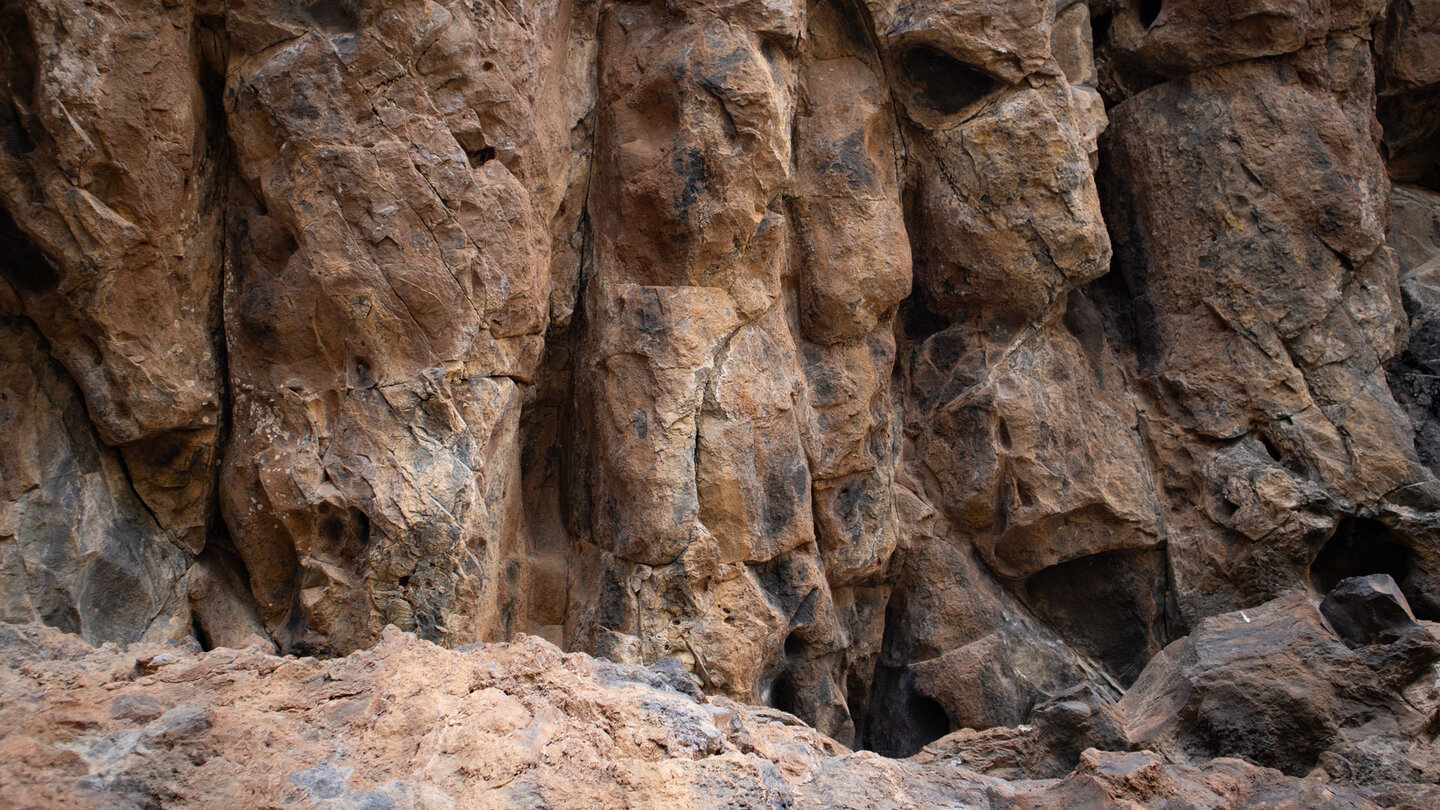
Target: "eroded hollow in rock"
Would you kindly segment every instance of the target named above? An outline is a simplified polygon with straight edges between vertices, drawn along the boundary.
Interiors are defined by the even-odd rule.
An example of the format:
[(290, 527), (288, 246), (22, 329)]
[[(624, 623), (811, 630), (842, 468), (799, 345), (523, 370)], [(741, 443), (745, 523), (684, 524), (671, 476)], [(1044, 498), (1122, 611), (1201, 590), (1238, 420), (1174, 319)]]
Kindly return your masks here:
[(467, 157), (471, 166), (477, 169), (495, 158), (497, 153), (494, 147), (486, 146), (477, 150), (467, 151)]
[(1150, 659), (1170, 640), (1165, 621), (1166, 577), (1164, 551), (1157, 550), (1103, 552), (1053, 566), (1034, 575), (1024, 584), (1024, 600), (1053, 628), (1073, 644), (1095, 658), (1123, 685), (1130, 686)]
[(1383, 145), (1388, 172), (1393, 180), (1423, 187), (1440, 193), (1440, 83), (1413, 90), (1380, 96), (1377, 100), (1376, 115), (1383, 129)]
[(766, 704), (775, 709), (792, 714), (796, 714), (799, 708), (796, 697), (795, 687), (788, 673), (782, 673), (773, 680), (768, 693)]
[(922, 106), (945, 115), (954, 115), (983, 98), (996, 88), (997, 82), (992, 78), (933, 47), (918, 46), (903, 53), (898, 60), (905, 77), (914, 90), (914, 98)]
[(1137, 10), (1141, 23), (1148, 29), (1157, 19), (1163, 9), (1163, 0), (1140, 0)]
[(349, 33), (358, 30), (359, 22), (356, 0), (318, 0), (306, 7), (307, 16), (322, 30), (332, 33)]
[(0, 263), (0, 275), (22, 290), (29, 292), (43, 292), (53, 289), (58, 283), (60, 278), (53, 265), (44, 254), (19, 228), (6, 209), (0, 206), (0, 256), (5, 257), (5, 261)]
[(940, 703), (920, 693), (916, 688), (913, 669), (881, 665), (877, 666), (872, 687), (870, 704), (863, 735), (857, 742), (857, 748), (868, 750), (885, 757), (902, 758), (914, 755), (930, 743), (953, 731), (949, 715)]
[(1399, 584), (1418, 617), (1431, 620), (1438, 618), (1428, 608), (1429, 600), (1419, 597), (1411, 580), (1413, 569), (1412, 551), (1386, 525), (1374, 519), (1351, 517), (1341, 520), (1332, 536), (1326, 543), (1310, 566), (1309, 574), (1312, 585), (1321, 593), (1329, 593), (1342, 579), (1373, 574), (1388, 574)]

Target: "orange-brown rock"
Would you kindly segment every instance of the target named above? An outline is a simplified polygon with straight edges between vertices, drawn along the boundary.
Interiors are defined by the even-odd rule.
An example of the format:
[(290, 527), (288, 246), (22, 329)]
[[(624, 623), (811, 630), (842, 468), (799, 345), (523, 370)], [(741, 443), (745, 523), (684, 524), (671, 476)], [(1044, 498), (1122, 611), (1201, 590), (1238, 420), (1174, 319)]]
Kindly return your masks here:
[(162, 526), (194, 553), (204, 544), (207, 521), (214, 515), (214, 466), (223, 402), (218, 330), (224, 211), (217, 177), (226, 169), (217, 79), (201, 54), (199, 21), (192, 3), (7, 3), (1, 6), (5, 46), (0, 52), (6, 80), (0, 116), (4, 145), (0, 150), (0, 240), (6, 255), (6, 275), (25, 314), (45, 334), (51, 352), (79, 387), (96, 430), (107, 444), (118, 447), (131, 471), (133, 487)]
[[(529, 635), (627, 667), (663, 666), (705, 694), (791, 713), (842, 745), (905, 757), (946, 736), (1011, 775), (1063, 779), (1042, 789), (994, 787), (984, 802), (1265, 801), (1272, 787), (1303, 803), (1320, 794), (1210, 758), (1231, 756), (1353, 782), (1355, 759), (1329, 742), (1390, 733), (1316, 720), (1300, 754), (1266, 760), (1284, 733), (1235, 732), (1190, 758), (1214, 707), (1176, 709), (1142, 740), (1123, 706), (1228, 672), (1264, 696), (1286, 691), (1238, 658), (1204, 671), (1175, 664), (1245, 612), (1279, 604), (1316, 639), (1330, 631), (1302, 608), (1357, 577), (1387, 577), (1418, 623), (1440, 619), (1440, 74), (1435, 1), (1212, 0), (536, 0), (0, 0), (0, 619), (55, 625), (93, 643), (179, 640), (326, 658), (375, 648), (390, 625), (447, 649)], [(797, 797), (859, 797), (913, 771), (861, 755), (869, 781), (849, 781), (830, 766), (726, 761), (739, 781), (778, 767)], [(1357, 672), (1332, 638), (1293, 660), (1295, 690), (1343, 714), (1335, 672)], [(215, 709), (179, 713), (156, 740), (224, 727)], [(338, 769), (264, 794), (282, 804), (330, 790)], [(480, 797), (463, 773), (453, 796)]]

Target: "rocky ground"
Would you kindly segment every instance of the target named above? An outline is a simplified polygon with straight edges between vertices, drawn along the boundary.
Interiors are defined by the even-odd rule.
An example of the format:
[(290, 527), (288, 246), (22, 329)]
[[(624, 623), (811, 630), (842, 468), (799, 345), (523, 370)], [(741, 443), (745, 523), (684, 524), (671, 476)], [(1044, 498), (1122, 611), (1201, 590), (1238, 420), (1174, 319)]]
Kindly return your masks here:
[(9, 807), (569, 808), (1191, 808), (1428, 808), (1440, 801), (1440, 625), (1416, 623), (1389, 577), (1348, 580), (1320, 605), (1301, 593), (1209, 620), (1157, 656), (1118, 703), (1093, 686), (1076, 689), (1036, 706), (1027, 725), (951, 733), (904, 760), (851, 751), (788, 713), (704, 694), (680, 661), (668, 658), (648, 669), (563, 652), (537, 636), (448, 650), (389, 627), (375, 648), (328, 660), (273, 656), (258, 636), (244, 649), (144, 644), (98, 647), (44, 626), (0, 625), (0, 793)]

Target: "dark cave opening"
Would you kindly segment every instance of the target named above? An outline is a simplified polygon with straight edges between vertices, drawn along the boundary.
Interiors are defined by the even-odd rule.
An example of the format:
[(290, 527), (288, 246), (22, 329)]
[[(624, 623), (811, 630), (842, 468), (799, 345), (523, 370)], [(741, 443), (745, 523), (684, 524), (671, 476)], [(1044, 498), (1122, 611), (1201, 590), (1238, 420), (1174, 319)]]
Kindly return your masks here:
[(953, 115), (980, 100), (995, 89), (997, 82), (989, 76), (930, 46), (919, 46), (904, 52), (899, 58), (899, 64), (906, 79), (914, 88), (916, 101), (923, 106), (946, 115)]
[(916, 689), (914, 671), (908, 667), (898, 667), (878, 664), (871, 687), (871, 698), (862, 734), (857, 740), (857, 749), (869, 750), (884, 757), (901, 758), (912, 756), (929, 744), (953, 731), (948, 713), (940, 703)]
[(1390, 539), (1390, 529), (1374, 519), (1350, 517), (1341, 520), (1332, 536), (1326, 543), (1310, 566), (1310, 580), (1320, 593), (1327, 593), (1345, 578), (1381, 573), (1388, 574), (1399, 583), (1410, 571), (1410, 553), (1408, 549)]
[(1117, 550), (1093, 554), (1046, 568), (1025, 582), (1022, 594), (1025, 602), (1069, 643), (1096, 660), (1122, 685), (1131, 686), (1150, 659), (1170, 641), (1166, 618), (1167, 564), (1164, 550), (1151, 550)]
[(1142, 25), (1147, 29), (1152, 26), (1163, 10), (1163, 0), (1140, 0), (1137, 6), (1137, 12)]
[(797, 633), (792, 632), (786, 637), (783, 647), (785, 655), (791, 658), (800, 657), (804, 649), (804, 642), (799, 637)]
[(772, 708), (792, 714), (796, 714), (797, 704), (797, 696), (794, 684), (788, 673), (781, 672), (773, 681), (769, 691), (769, 699), (765, 702)]
[(1387, 574), (1395, 580), (1410, 603), (1412, 610), (1419, 619), (1440, 620), (1440, 614), (1413, 581), (1415, 570), (1412, 552), (1395, 534), (1391, 528), (1377, 520), (1359, 517), (1348, 517), (1339, 521), (1334, 532), (1310, 565), (1309, 578), (1313, 587), (1322, 594), (1328, 593), (1343, 579), (1374, 574)]

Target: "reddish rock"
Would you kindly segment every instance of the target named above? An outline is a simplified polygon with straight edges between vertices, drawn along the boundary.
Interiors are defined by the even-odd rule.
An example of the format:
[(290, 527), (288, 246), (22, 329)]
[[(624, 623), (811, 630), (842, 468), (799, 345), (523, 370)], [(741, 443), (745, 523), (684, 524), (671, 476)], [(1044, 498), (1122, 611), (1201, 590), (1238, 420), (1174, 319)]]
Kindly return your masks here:
[[(569, 809), (616, 803), (637, 807), (928, 807), (1027, 808), (1163, 806), (1181, 808), (1244, 806), (1363, 808), (1416, 805), (1427, 797), (1424, 785), (1388, 786), (1383, 794), (1321, 778), (1301, 779), (1235, 759), (1218, 759), (1196, 766), (1170, 763), (1155, 753), (1085, 751), (1060, 779), (1009, 781), (976, 769), (995, 763), (977, 756), (961, 733), (906, 761), (849, 751), (785, 713), (693, 694), (680, 669), (627, 666), (562, 652), (536, 637), (451, 652), (390, 628), (373, 649), (326, 661), (273, 657), (254, 646), (201, 653), (178, 647), (94, 648), (48, 628), (2, 626), (0, 688), (8, 698), (0, 707), (0, 786), (17, 806), (165, 806), (346, 805), (399, 807), (538, 805)], [(1012, 739), (1028, 732), (1006, 728)]]
[[(1270, 0), (572, 2), (279, 0), (0, 1), (0, 619), (61, 626), (94, 643), (178, 640), (331, 658), (383, 645), (389, 624), (447, 648), (531, 635), (632, 668), (663, 663), (672, 682), (804, 721), (837, 742), (893, 755), (964, 756), (997, 777), (1061, 781), (1008, 787), (965, 773), (954, 790), (870, 754), (820, 757), (818, 736), (758, 755), (720, 730), (664, 738), (633, 770), (654, 801), (705, 803), (731, 785), (760, 804), (1327, 803), (1365, 802), (1314, 787), (1327, 778), (1394, 805), (1431, 766), (1414, 742), (1430, 682), (1399, 677), (1430, 649), (1419, 629), (1440, 616), (1440, 347), (1437, 17), (1434, 0), (1280, 3)], [(395, 723), (393, 751), (425, 737), (458, 804), (480, 799), (468, 761), (555, 714), (527, 715), (495, 695), (496, 740), (430, 739), (426, 707)], [(393, 790), (319, 756), (284, 778), (260, 769), (266, 802), (445, 802)], [(203, 759), (228, 731), (224, 707), (159, 696), (146, 747)], [(4, 741), (15, 761), (104, 782), (134, 750), (58, 748), (30, 757), (31, 729)], [(1358, 577), (1393, 582), (1395, 591), (1333, 637), (1309, 604)], [(55, 704), (66, 729), (106, 724), (106, 702)], [(562, 771), (492, 787), (548, 801)], [(159, 677), (189, 653), (151, 652), (135, 677)], [(549, 753), (498, 752), (486, 781)], [(580, 712), (573, 742), (611, 733)], [(576, 802), (614, 803), (621, 777)], [(1359, 704), (1382, 706), (1388, 720), (1358, 724)], [(1209, 760), (1240, 755), (1292, 775)], [(1236, 610), (1280, 616), (1244, 631)], [(1383, 683), (1378, 693), (1346, 691), (1349, 676)], [(1293, 664), (1294, 676), (1271, 676), (1268, 658)], [(720, 770), (685, 771), (693, 753)], [(1152, 743), (1155, 751), (1085, 755)]]

